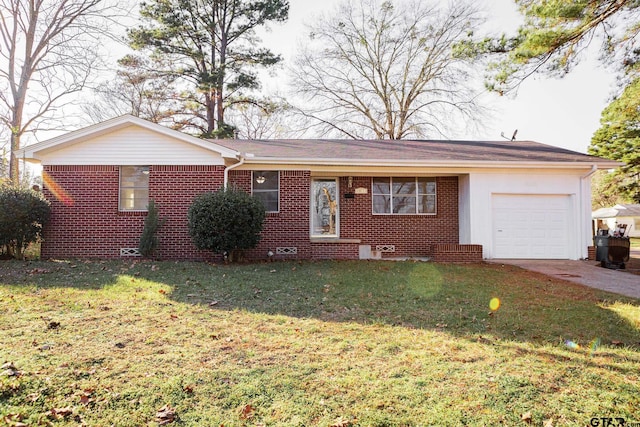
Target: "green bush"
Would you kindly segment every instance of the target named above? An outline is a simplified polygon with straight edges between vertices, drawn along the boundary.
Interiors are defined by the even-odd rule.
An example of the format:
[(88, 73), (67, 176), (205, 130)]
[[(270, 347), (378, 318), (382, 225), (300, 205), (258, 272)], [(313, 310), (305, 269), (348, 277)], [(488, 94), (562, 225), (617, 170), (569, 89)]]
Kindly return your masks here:
[(0, 187), (0, 246), (9, 254), (19, 259), (23, 258), (23, 253), (30, 243), (38, 241), (41, 237), (43, 227), (48, 221), (50, 217), (50, 204), (41, 193), (32, 190), (12, 187)]
[(203, 194), (197, 197), (190, 207), (188, 214), (189, 231), (196, 248), (210, 250), (217, 253), (227, 253), (231, 261), (237, 260), (242, 250), (254, 248), (259, 242), (265, 216), (265, 209), (261, 201), (242, 191), (235, 189), (222, 189), (217, 192)]
[(140, 254), (145, 257), (149, 257), (153, 255), (158, 246), (157, 230), (164, 224), (164, 220), (160, 220), (157, 208), (154, 201), (150, 199), (147, 210), (148, 210), (145, 220), (143, 231), (140, 238), (139, 249)]

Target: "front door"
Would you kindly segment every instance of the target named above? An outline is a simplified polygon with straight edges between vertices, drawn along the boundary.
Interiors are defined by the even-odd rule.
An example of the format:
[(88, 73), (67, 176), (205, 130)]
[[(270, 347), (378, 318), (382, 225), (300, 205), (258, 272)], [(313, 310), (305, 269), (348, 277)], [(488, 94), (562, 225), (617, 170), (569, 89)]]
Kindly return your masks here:
[(311, 185), (311, 237), (339, 237), (339, 196), (337, 179), (329, 178), (323, 178), (321, 179), (313, 179)]

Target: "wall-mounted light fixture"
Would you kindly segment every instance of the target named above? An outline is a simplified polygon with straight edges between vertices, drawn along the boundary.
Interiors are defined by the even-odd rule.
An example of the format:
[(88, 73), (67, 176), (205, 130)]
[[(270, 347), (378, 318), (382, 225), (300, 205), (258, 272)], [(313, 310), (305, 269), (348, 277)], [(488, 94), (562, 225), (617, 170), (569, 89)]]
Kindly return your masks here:
[(348, 187), (351, 188), (352, 188), (353, 184), (353, 178), (354, 177), (350, 176), (348, 178)]

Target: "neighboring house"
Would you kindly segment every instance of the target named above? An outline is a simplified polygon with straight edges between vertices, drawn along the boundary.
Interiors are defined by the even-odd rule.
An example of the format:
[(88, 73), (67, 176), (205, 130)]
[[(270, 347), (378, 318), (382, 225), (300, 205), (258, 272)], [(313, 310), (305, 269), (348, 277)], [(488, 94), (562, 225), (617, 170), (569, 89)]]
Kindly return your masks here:
[(587, 247), (592, 244), (591, 223), (590, 175), (596, 170), (619, 166), (615, 162), (533, 142), (517, 141), (472, 141), (270, 140), (203, 140), (130, 116), (123, 116), (23, 148), (19, 157), (43, 165), (44, 194), (52, 203), (52, 218), (45, 231), (41, 254), (45, 258), (93, 257), (108, 258), (135, 256), (148, 202), (152, 198), (166, 222), (159, 231), (159, 259), (216, 259), (216, 255), (195, 249), (187, 231), (187, 211), (195, 195), (219, 189), (228, 182), (262, 199), (268, 212), (261, 242), (257, 248), (246, 253), (251, 259), (265, 259), (269, 250), (279, 259), (348, 259), (388, 257), (428, 257), (440, 261), (475, 261), (485, 258), (539, 258), (578, 259), (587, 257)]
[(594, 222), (594, 226), (596, 230), (604, 229), (608, 229), (610, 234), (614, 233), (622, 227), (626, 237), (640, 237), (640, 204), (619, 204), (609, 208), (600, 208), (592, 213), (592, 218)]

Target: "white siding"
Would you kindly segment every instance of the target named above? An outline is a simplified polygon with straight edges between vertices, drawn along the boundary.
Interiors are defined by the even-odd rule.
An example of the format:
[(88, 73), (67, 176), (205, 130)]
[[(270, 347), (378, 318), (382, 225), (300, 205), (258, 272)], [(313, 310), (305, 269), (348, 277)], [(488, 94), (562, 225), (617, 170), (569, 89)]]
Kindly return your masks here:
[(569, 237), (567, 248), (566, 258), (573, 259), (586, 258), (587, 247), (592, 244), (590, 220), (584, 220), (590, 211), (590, 196), (589, 192), (584, 190), (588, 185), (588, 179), (581, 179), (587, 171), (573, 171), (561, 172), (539, 170), (531, 171), (509, 171), (474, 172), (469, 175), (468, 184), (468, 190), (464, 188), (464, 193), (469, 194), (468, 207), (461, 211), (461, 224), (469, 222), (470, 237), (466, 243), (483, 244), (483, 258), (496, 258), (494, 251), (495, 243), (495, 234), (493, 228), (494, 221), (493, 200), (494, 195), (545, 196), (561, 196), (568, 200), (568, 216), (567, 233)]
[(44, 150), (40, 153), (42, 164), (47, 165), (187, 165), (223, 165), (224, 161), (218, 153), (150, 130), (135, 126), (129, 126), (125, 128), (84, 140), (78, 143), (48, 152)]

